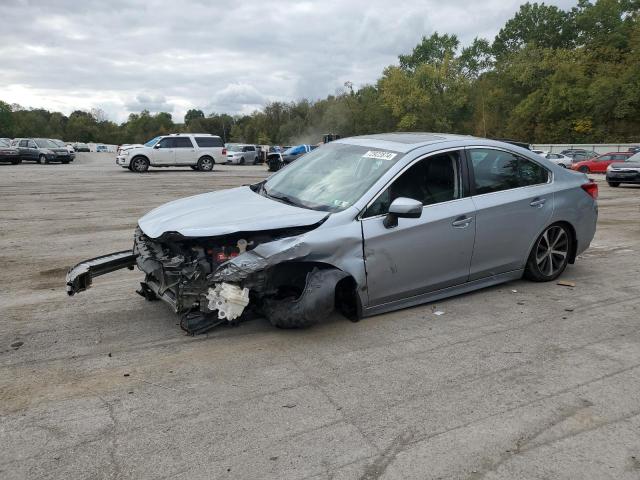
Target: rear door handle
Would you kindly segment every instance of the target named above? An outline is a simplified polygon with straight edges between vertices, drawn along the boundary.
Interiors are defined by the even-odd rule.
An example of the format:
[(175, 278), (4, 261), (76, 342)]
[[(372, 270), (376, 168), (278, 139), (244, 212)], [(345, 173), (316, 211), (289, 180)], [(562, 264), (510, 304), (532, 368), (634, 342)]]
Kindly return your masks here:
[(530, 206), (535, 207), (541, 208), (543, 207), (546, 200), (545, 198), (537, 198), (530, 202)]
[(452, 226), (456, 228), (467, 228), (472, 221), (473, 219), (474, 218), (470, 217), (463, 216), (456, 219), (456, 220), (452, 222)]

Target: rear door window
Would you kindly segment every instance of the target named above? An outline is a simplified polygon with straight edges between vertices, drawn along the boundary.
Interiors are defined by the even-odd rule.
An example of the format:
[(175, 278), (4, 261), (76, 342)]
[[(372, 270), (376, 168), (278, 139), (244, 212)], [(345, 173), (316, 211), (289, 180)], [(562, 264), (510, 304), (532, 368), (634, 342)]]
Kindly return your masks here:
[(546, 183), (549, 178), (549, 172), (542, 166), (532, 161), (506, 151), (490, 149), (471, 149), (469, 152), (473, 169), (474, 178), (475, 194), (483, 194), (506, 190), (519, 187)]
[(173, 139), (174, 141), (174, 148), (193, 148), (190, 138), (186, 137), (177, 137)]

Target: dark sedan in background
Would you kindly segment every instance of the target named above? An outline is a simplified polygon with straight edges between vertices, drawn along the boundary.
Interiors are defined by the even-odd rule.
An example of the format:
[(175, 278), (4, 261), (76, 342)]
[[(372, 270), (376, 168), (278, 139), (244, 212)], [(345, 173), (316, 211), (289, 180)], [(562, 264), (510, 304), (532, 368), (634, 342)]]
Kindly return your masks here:
[(611, 163), (607, 168), (606, 173), (606, 182), (612, 187), (618, 187), (621, 183), (636, 184), (640, 184), (640, 152), (639, 152), (623, 161)]
[(50, 139), (36, 138), (22, 138), (17, 145), (19, 151), (20, 159), (27, 161), (34, 161), (43, 164), (53, 162), (60, 162), (67, 165), (72, 159), (67, 149), (59, 146)]
[(9, 162), (15, 165), (21, 163), (19, 152), (17, 148), (11, 146), (10, 142), (5, 139), (0, 139), (0, 162)]

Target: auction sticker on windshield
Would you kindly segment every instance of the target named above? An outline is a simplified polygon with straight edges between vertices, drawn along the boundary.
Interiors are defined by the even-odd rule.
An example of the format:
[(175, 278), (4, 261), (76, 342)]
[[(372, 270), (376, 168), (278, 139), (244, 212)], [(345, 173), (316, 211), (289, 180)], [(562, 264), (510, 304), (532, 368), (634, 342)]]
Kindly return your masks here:
[(369, 158), (387, 160), (392, 160), (396, 155), (397, 157), (397, 153), (394, 153), (386, 151), (367, 151), (363, 156), (363, 158)]

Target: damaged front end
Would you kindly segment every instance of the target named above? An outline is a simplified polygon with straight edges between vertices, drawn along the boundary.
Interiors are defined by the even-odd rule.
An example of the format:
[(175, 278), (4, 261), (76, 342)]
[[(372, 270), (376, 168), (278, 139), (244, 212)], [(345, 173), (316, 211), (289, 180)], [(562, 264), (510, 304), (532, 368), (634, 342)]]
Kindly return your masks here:
[(138, 293), (148, 300), (164, 300), (181, 318), (180, 326), (190, 334), (203, 333), (220, 324), (234, 324), (253, 315), (264, 316), (275, 326), (287, 328), (308, 326), (319, 322), (332, 312), (338, 301), (343, 312), (353, 319), (358, 318), (355, 296), (355, 282), (347, 273), (325, 264), (309, 260), (310, 248), (302, 239), (303, 234), (316, 228), (319, 224), (257, 232), (244, 232), (212, 237), (186, 237), (176, 232), (167, 232), (157, 238), (150, 238), (139, 227), (135, 230), (133, 251), (121, 252), (84, 262), (71, 269), (67, 277), (67, 289), (70, 296), (91, 286), (91, 278), (121, 268), (136, 266), (146, 274)]

